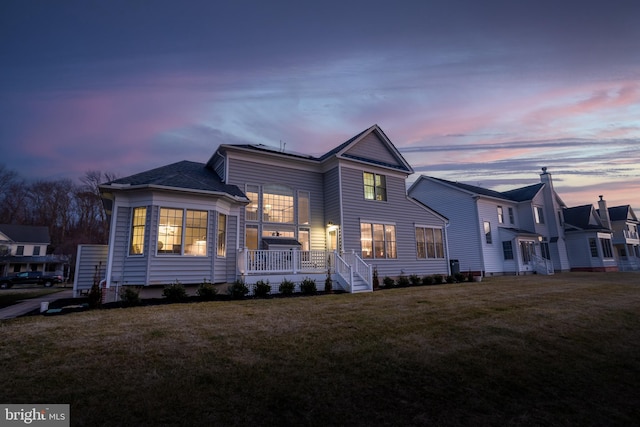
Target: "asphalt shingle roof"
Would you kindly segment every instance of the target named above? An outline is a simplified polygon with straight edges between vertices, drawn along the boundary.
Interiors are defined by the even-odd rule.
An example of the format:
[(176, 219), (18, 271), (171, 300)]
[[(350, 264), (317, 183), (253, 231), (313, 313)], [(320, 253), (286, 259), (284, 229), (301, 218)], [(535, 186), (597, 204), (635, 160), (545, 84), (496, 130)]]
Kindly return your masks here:
[(8, 237), (14, 242), (21, 243), (50, 243), (50, 237), (48, 227), (44, 226), (14, 225), (16, 224), (0, 224), (0, 231)]
[(187, 161), (182, 161), (150, 170), (112, 181), (106, 184), (119, 184), (135, 186), (151, 185), (225, 193), (234, 196), (241, 197), (245, 197), (244, 193), (236, 186), (223, 183), (217, 174), (213, 171), (207, 168), (205, 164), (197, 162)]
[(593, 205), (583, 205), (578, 207), (565, 208), (563, 211), (564, 222), (568, 224), (583, 230), (602, 230), (606, 229), (598, 220), (598, 224), (591, 224), (590, 222)]
[(533, 198), (540, 190), (544, 184), (540, 183), (521, 188), (510, 190), (505, 192), (501, 192), (463, 183), (450, 181), (439, 178), (432, 177), (430, 178), (479, 195), (490, 197), (503, 199), (511, 201), (520, 202), (533, 199)]

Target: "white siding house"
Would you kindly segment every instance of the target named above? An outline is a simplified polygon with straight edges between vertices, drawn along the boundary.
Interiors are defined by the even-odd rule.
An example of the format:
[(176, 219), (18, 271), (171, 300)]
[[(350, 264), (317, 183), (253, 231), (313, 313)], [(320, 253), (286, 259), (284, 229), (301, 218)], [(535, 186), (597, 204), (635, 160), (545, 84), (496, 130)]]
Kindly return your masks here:
[(469, 271), (486, 275), (539, 273), (544, 274), (569, 270), (569, 265), (561, 213), (564, 204), (555, 192), (550, 174), (544, 168), (540, 178), (540, 183), (504, 192), (495, 191), (471, 185), (425, 176), (419, 177), (409, 189), (409, 195), (426, 204), (450, 219), (448, 234), (451, 260), (457, 259), (463, 272)]
[(277, 285), (284, 277), (296, 280), (308, 277), (324, 280), (329, 268), (339, 286), (350, 292), (372, 290), (372, 271), (377, 270), (379, 277), (405, 275), (448, 274), (447, 218), (407, 195), (405, 182), (413, 170), (380, 128), (376, 124), (320, 157), (290, 153), (262, 145), (220, 145), (206, 164), (183, 161), (103, 184), (100, 188), (112, 219), (106, 273), (106, 286), (166, 284), (176, 280), (186, 284), (200, 282), (204, 279), (217, 283), (228, 283), (240, 279), (248, 283), (263, 279)]
[(606, 201), (600, 196), (598, 213), (604, 225), (611, 229), (612, 233), (612, 243), (614, 247), (614, 253), (619, 271), (636, 271), (640, 270), (640, 244), (639, 227), (640, 223), (636, 215), (630, 205), (625, 205), (607, 208)]

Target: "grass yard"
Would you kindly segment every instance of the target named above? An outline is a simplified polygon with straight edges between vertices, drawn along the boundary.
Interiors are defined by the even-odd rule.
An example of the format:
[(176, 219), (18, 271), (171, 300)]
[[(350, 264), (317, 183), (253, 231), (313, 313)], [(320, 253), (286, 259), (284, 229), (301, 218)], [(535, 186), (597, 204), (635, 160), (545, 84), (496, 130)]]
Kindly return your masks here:
[(355, 295), (346, 294), (301, 298), (215, 302), (93, 311), (62, 316), (21, 318), (0, 323), (0, 401), (7, 403), (70, 403), (72, 425), (101, 426), (149, 425), (274, 426), (404, 426), (419, 425), (470, 426), (568, 426), (639, 425), (640, 413), (640, 273), (566, 273), (553, 276), (497, 277), (474, 283), (395, 289)]

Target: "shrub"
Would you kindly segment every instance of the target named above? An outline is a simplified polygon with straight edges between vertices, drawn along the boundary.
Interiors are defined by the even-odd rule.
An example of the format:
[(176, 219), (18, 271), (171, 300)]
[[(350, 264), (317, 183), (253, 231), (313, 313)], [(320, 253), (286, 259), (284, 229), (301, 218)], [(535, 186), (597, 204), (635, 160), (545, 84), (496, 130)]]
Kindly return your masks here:
[(99, 284), (97, 280), (95, 280), (88, 294), (88, 303), (89, 307), (93, 309), (101, 307), (102, 299), (102, 291)]
[(263, 298), (270, 294), (271, 292), (271, 287), (268, 281), (266, 282), (262, 280), (258, 280), (254, 285), (254, 296), (259, 298)]
[(466, 280), (466, 276), (462, 273), (456, 273), (454, 276), (456, 282), (460, 283), (465, 281)]
[(249, 289), (246, 285), (243, 280), (236, 280), (233, 284), (228, 287), (227, 291), (229, 295), (230, 295), (232, 299), (241, 299), (245, 297), (249, 293)]
[(166, 285), (163, 290), (163, 296), (167, 298), (167, 300), (174, 301), (180, 301), (186, 299), (187, 296), (185, 288), (177, 279), (176, 281), (169, 285)]
[(312, 295), (316, 294), (317, 290), (315, 280), (313, 280), (309, 278), (305, 278), (301, 283), (300, 285), (300, 289), (303, 294), (308, 295)]
[(332, 293), (333, 291), (333, 286), (331, 274), (331, 270), (329, 269), (328, 268), (327, 275), (327, 276), (325, 280), (324, 292), (327, 293)]
[(434, 282), (436, 284), (440, 284), (444, 283), (444, 279), (442, 275), (441, 274), (437, 274), (433, 276)]
[(204, 279), (197, 289), (196, 293), (201, 299), (208, 300), (212, 300), (217, 295), (218, 291), (216, 287), (210, 282)]
[(391, 277), (385, 276), (383, 279), (383, 283), (385, 288), (391, 288), (395, 286), (395, 281)]
[(473, 282), (474, 281), (474, 277), (472, 272), (469, 272), (467, 278), (467, 279), (469, 282)]
[(455, 281), (455, 280), (454, 276), (450, 275), (449, 274), (446, 278), (446, 283), (454, 283)]
[(377, 268), (375, 266), (373, 269), (372, 275), (373, 287), (374, 291), (375, 289), (379, 289), (380, 285)]
[(140, 288), (132, 286), (125, 286), (121, 288), (120, 293), (121, 304), (128, 307), (140, 305), (141, 301), (139, 294), (140, 292)]
[(406, 276), (402, 275), (400, 275), (397, 281), (397, 286), (400, 287), (407, 287), (410, 285), (410, 281), (409, 280)]
[(433, 276), (424, 276), (422, 279), (422, 284), (425, 285), (430, 286), (428, 285), (433, 285), (434, 281), (434, 280)]
[(415, 274), (413, 274), (409, 276), (409, 281), (412, 286), (418, 286), (421, 284), (421, 280), (419, 276)]
[(285, 279), (280, 283), (279, 288), (279, 292), (284, 295), (288, 296), (293, 294), (295, 287), (295, 283), (287, 279)]

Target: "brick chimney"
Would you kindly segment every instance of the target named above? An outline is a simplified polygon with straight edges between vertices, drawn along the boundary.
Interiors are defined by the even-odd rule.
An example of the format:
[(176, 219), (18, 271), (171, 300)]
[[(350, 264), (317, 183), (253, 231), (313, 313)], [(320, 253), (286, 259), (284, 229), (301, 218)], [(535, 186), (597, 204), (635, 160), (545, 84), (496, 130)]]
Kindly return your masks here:
[(607, 206), (606, 200), (603, 199), (603, 195), (601, 195), (600, 194), (598, 203), (599, 209), (599, 215), (602, 223), (605, 228), (610, 229), (611, 229), (611, 223), (609, 214)]

